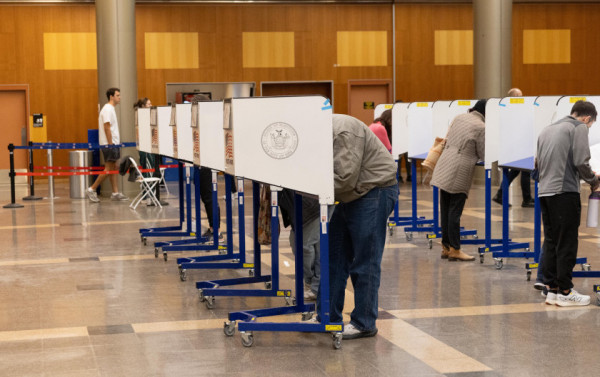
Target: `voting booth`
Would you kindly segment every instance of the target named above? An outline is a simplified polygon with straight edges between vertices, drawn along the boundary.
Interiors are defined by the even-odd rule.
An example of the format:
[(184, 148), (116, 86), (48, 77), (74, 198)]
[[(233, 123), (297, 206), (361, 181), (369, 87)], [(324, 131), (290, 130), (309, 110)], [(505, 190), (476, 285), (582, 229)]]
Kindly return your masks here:
[(320, 96), (296, 97), (284, 97), (250, 98), (233, 98), (229, 108), (231, 115), (227, 115), (229, 103), (225, 102), (224, 126), (226, 145), (225, 156), (226, 172), (234, 171), (235, 175), (317, 196), (322, 204), (334, 204), (332, 112), (328, 100)]
[[(176, 104), (175, 109), (174, 146), (174, 155), (176, 151), (176, 158), (182, 161), (193, 162), (194, 158), (193, 154), (194, 150), (193, 141), (193, 134), (191, 124), (192, 116), (191, 112), (192, 108), (192, 104)], [(175, 152), (175, 146), (177, 149)]]
[(392, 154), (394, 159), (398, 159), (398, 156), (408, 152), (409, 138), (408, 119), (407, 121), (409, 103), (395, 103), (392, 109), (392, 137), (391, 141), (392, 145)]
[(140, 108), (135, 111), (136, 127), (136, 141), (137, 147), (139, 151), (148, 153), (152, 153), (152, 133), (150, 123), (150, 113), (151, 109), (147, 108)]
[(384, 111), (392, 109), (394, 105), (392, 104), (380, 104), (376, 106), (374, 112), (374, 119), (376, 119), (380, 117)]

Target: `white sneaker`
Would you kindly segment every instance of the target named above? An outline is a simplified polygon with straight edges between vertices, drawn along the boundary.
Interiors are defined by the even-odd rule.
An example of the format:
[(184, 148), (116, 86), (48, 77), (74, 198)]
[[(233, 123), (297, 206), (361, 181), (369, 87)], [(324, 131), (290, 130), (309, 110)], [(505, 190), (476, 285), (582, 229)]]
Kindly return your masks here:
[(317, 294), (312, 291), (312, 290), (309, 289), (304, 291), (304, 300), (307, 301), (315, 301), (317, 298)]
[(540, 282), (536, 282), (534, 285), (534, 289), (539, 290), (543, 290), (545, 286), (544, 284)]
[(579, 294), (578, 292), (571, 288), (571, 292), (567, 295), (560, 293), (557, 294), (556, 305), (561, 307), (568, 306), (585, 306), (590, 304), (590, 296), (586, 295)]
[(546, 297), (545, 303), (548, 305), (555, 305), (557, 301), (557, 293), (547, 290), (543, 290), (541, 294), (543, 297), (545, 292), (546, 293), (545, 297)]
[(116, 201), (125, 201), (130, 199), (123, 194), (119, 192), (117, 193), (112, 193), (111, 196), (111, 200)]
[(90, 188), (89, 187), (86, 191), (87, 197), (88, 195), (89, 200), (96, 203), (100, 201), (100, 200), (97, 195), (96, 191)]

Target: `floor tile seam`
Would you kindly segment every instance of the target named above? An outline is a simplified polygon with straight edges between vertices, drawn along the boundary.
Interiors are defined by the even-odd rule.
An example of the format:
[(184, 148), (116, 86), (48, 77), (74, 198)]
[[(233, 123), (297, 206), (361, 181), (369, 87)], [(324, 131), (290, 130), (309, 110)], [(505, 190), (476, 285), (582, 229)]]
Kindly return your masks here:
[[(539, 313), (548, 312), (561, 312), (579, 310), (598, 310), (600, 307), (595, 306), (575, 307), (560, 307), (545, 305), (543, 301), (539, 303), (513, 304), (470, 307), (439, 308), (408, 310), (385, 310), (395, 317), (402, 320), (413, 319), (441, 318), (460, 317), (485, 316), (517, 314)], [(470, 308), (474, 308), (473, 312), (466, 312)], [(499, 310), (486, 310), (484, 309), (495, 308)], [(501, 308), (514, 309), (512, 310), (500, 310)]]

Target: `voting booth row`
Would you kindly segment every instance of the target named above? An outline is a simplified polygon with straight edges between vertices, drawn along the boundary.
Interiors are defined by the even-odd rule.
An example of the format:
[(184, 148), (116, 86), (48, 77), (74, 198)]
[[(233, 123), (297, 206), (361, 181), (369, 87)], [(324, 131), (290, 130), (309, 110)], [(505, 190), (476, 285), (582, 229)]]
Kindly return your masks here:
[[(485, 123), (485, 158), (482, 162), (485, 169), (485, 236), (483, 240), (477, 239), (476, 234), (461, 230), (461, 236), (472, 234), (474, 239), (461, 239), (462, 244), (480, 244), (479, 251), (481, 264), (486, 253), (491, 251), (497, 270), (502, 268), (504, 258), (523, 258), (532, 259), (533, 263), (526, 263), (527, 279), (529, 280), (533, 269), (538, 267), (539, 255), (541, 248), (541, 218), (536, 181), (535, 186), (534, 247), (530, 252), (529, 243), (513, 242), (509, 236), (509, 227), (508, 180), (503, 179), (502, 237), (498, 239), (491, 238), (491, 169), (495, 162), (502, 170), (505, 178), (509, 169), (528, 171), (533, 170), (538, 136), (543, 128), (569, 115), (573, 104), (579, 100), (585, 100), (593, 103), (600, 109), (600, 96), (541, 96), (537, 97), (518, 97), (492, 98), (487, 101)], [(476, 100), (456, 100), (450, 101), (400, 103), (392, 105), (379, 105), (375, 113), (375, 118), (388, 109), (392, 109), (392, 154), (397, 159), (405, 152), (412, 161), (413, 177), (416, 177), (416, 161), (425, 159), (436, 137), (445, 137), (452, 120), (458, 115), (466, 112), (475, 105)], [(432, 219), (417, 216), (416, 178), (412, 181), (412, 217), (400, 218), (397, 211), (390, 217), (389, 226), (391, 234), (394, 227), (403, 226), (408, 240), (412, 240), (412, 232), (419, 231), (426, 233), (430, 247), (433, 239), (439, 237), (437, 188), (432, 187), (434, 206)], [(591, 127), (589, 135), (590, 149), (592, 153), (591, 166), (596, 171), (600, 171), (600, 128)], [(577, 263), (581, 265), (581, 271), (574, 271), (573, 277), (599, 277), (600, 272), (592, 271), (586, 258), (578, 258)]]
[[(343, 324), (329, 322), (329, 301), (328, 206), (334, 203), (332, 107), (328, 99), (318, 96), (291, 96), (283, 97), (238, 98), (136, 110), (137, 145), (140, 151), (158, 154), (178, 160), (180, 168), (180, 221), (178, 226), (158, 228), (140, 229), (141, 240), (145, 243), (149, 237), (174, 237), (178, 240), (154, 243), (156, 257), (162, 249), (165, 261), (169, 250), (185, 251), (208, 250), (219, 254), (177, 258), (180, 279), (185, 282), (189, 269), (240, 269), (248, 271), (249, 276), (219, 280), (195, 282), (201, 299), (209, 309), (215, 306), (215, 296), (282, 297), (287, 305), (280, 307), (232, 312), (224, 324), (224, 333), (229, 336), (234, 335), (236, 323), (244, 346), (252, 346), (255, 331), (328, 332), (332, 334), (334, 348), (341, 348)], [(295, 191), (295, 216), (297, 224), (302, 224), (302, 194), (317, 198), (320, 204), (321, 284), (320, 306), (322, 314), (319, 322), (308, 321), (315, 311), (315, 304), (304, 304), (303, 285), (302, 252), (296, 253), (295, 266), (295, 298), (290, 289), (281, 289), (279, 282), (279, 219), (278, 194), (285, 188)], [(219, 245), (217, 225), (220, 221), (215, 217), (212, 241), (201, 237), (199, 186), (199, 167), (212, 169), (213, 213), (217, 213), (217, 173), (223, 173), (225, 177), (226, 230), (227, 238), (224, 245)], [(259, 192), (259, 183), (271, 186), (271, 275), (264, 275), (261, 270), (261, 245), (256, 241)], [(253, 211), (254, 258), (252, 262), (246, 262), (244, 211), (244, 180), (251, 180), (253, 189)], [(238, 183), (238, 208), (237, 229), (239, 239), (236, 252), (233, 243), (231, 184), (235, 178)], [(257, 322), (258, 318), (293, 313), (302, 314), (300, 322)], [(247, 285), (264, 282), (264, 289), (232, 289), (238, 285)], [(300, 225), (296, 230), (296, 250), (302, 250), (302, 230)], [(194, 205), (192, 206), (191, 175), (194, 181)], [(194, 209), (195, 220), (191, 217)]]

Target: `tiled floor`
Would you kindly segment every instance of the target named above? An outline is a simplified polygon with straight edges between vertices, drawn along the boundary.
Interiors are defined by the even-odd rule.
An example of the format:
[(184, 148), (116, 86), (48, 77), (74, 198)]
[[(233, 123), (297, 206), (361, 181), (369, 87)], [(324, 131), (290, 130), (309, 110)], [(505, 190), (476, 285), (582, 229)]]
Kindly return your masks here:
[[(399, 228), (388, 239), (384, 257), (377, 337), (343, 342), (341, 350), (334, 350), (329, 334), (256, 332), (253, 348), (242, 347), (238, 332), (232, 338), (223, 335), (223, 323), (230, 311), (281, 306), (285, 300), (278, 298), (217, 297), (212, 311), (199, 301), (195, 281), (247, 276), (247, 270), (188, 270), (186, 282), (180, 281), (175, 260), (178, 256), (209, 255), (205, 252), (171, 253), (169, 260), (155, 259), (152, 241), (144, 247), (137, 232), (140, 227), (175, 225), (178, 221), (178, 199), (172, 198), (164, 209), (142, 206), (132, 212), (126, 202), (112, 202), (104, 197), (100, 204), (68, 199), (68, 181), (56, 183), (58, 199), (26, 202), (19, 199), (27, 194), (25, 186), (18, 186), (17, 199), (25, 208), (0, 210), (0, 303), (0, 376), (416, 376), (594, 376), (598, 366), (600, 312), (594, 295), (590, 306), (581, 308), (557, 308), (544, 305), (541, 295), (526, 280), (525, 259), (505, 259), (503, 270), (497, 270), (489, 254), (482, 264), (441, 261), (437, 240), (430, 251), (425, 236), (417, 233), (409, 243)], [(533, 210), (520, 208), (520, 194), (513, 194), (511, 233), (513, 240), (532, 240)], [(483, 238), (484, 187), (474, 185), (463, 216), (464, 227), (477, 229)], [(287, 240), (287, 230), (282, 230), (280, 260), (282, 288), (293, 289), (294, 262)], [(580, 256), (587, 256), (593, 268), (600, 268), (597, 230), (581, 227)], [(431, 188), (419, 186), (419, 214), (431, 217)], [(405, 184), (401, 188), (401, 216), (410, 214), (410, 190)], [(576, 288), (588, 294), (600, 279), (575, 279)], [(493, 237), (500, 237), (500, 206), (493, 204)], [(4, 205), (9, 202), (9, 187), (1, 186), (0, 195)], [(269, 250), (264, 251), (263, 268), (270, 270)], [(465, 252), (476, 254), (476, 246), (464, 246)], [(352, 308), (352, 295), (348, 292), (347, 312)], [(41, 183), (35, 193), (46, 194)], [(299, 315), (287, 320), (300, 321)], [(248, 222), (252, 210), (246, 209)]]

